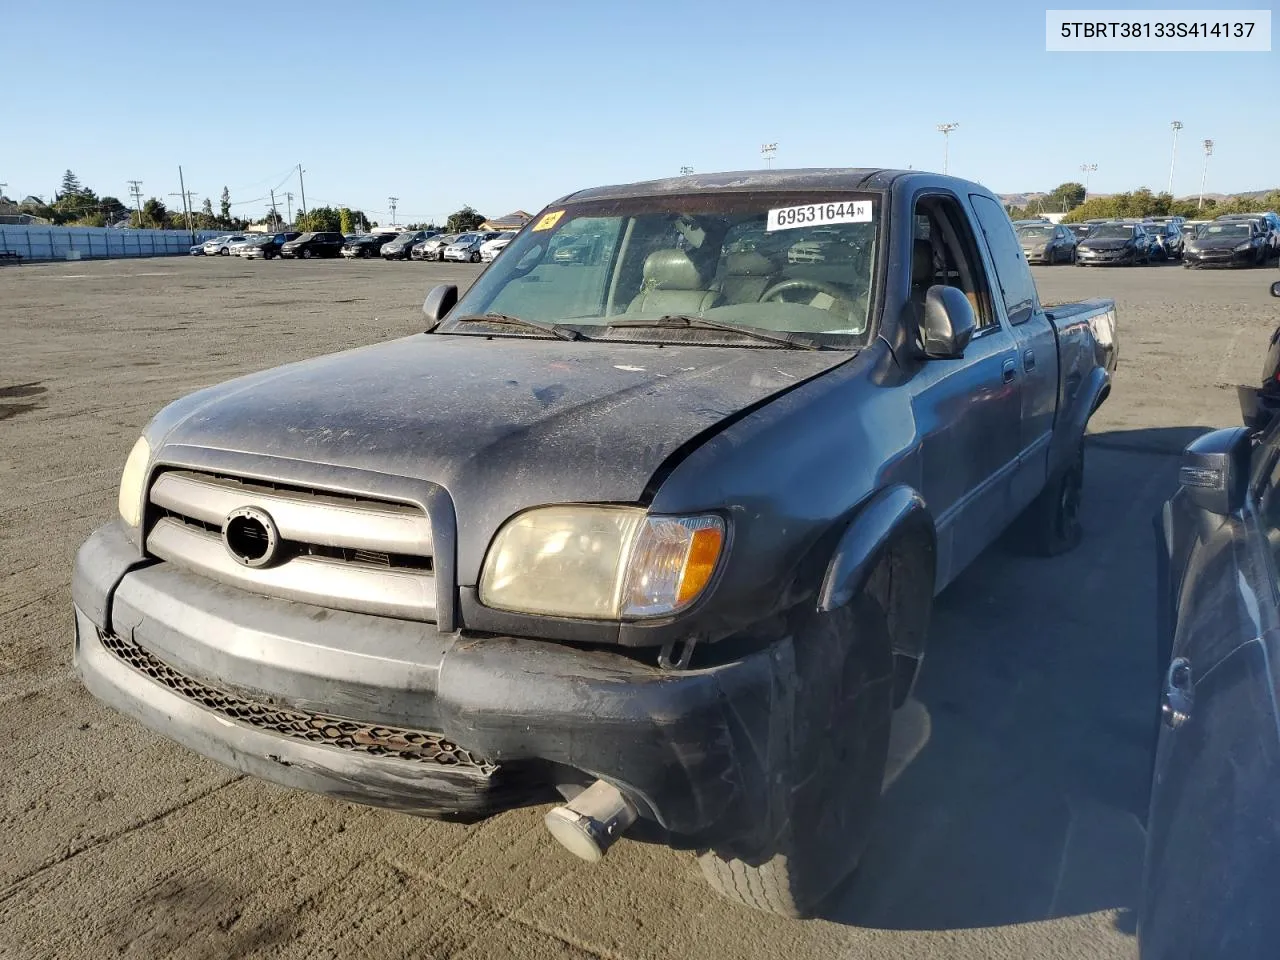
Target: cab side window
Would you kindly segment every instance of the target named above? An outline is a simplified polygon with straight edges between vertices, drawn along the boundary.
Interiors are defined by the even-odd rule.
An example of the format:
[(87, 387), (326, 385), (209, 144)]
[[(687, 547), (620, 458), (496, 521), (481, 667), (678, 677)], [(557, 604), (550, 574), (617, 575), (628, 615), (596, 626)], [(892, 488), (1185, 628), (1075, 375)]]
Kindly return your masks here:
[(1015, 325), (1027, 321), (1034, 312), (1037, 301), (1035, 285), (1008, 215), (998, 203), (983, 195), (971, 195), (970, 199), (993, 266), (995, 283), (1003, 300), (1009, 321)]
[(921, 310), (929, 287), (933, 285), (954, 286), (963, 292), (973, 308), (976, 326), (980, 330), (997, 324), (974, 235), (956, 199), (945, 195), (927, 195), (915, 201), (910, 300)]

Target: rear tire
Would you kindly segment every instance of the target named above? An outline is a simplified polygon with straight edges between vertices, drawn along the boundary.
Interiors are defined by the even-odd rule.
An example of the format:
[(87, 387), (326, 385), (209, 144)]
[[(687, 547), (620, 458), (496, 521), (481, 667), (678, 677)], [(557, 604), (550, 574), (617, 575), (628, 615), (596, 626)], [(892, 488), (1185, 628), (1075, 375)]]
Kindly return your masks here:
[(1081, 542), (1083, 531), (1081, 519), (1084, 467), (1084, 445), (1082, 440), (1069, 464), (1048, 482), (1046, 486), (1015, 523), (1017, 538), (1028, 551), (1041, 556), (1055, 556), (1071, 551)]
[(774, 825), (761, 825), (759, 837), (734, 843), (731, 848), (699, 851), (699, 863), (705, 879), (721, 896), (756, 909), (792, 918), (810, 917), (835, 888), (853, 872), (868, 840), (886, 766), (892, 710), (892, 648), (886, 615), (881, 605), (865, 593), (846, 607), (829, 613), (803, 612), (793, 627), (796, 689), (791, 726), (790, 754), (779, 773), (773, 807), (778, 813)]

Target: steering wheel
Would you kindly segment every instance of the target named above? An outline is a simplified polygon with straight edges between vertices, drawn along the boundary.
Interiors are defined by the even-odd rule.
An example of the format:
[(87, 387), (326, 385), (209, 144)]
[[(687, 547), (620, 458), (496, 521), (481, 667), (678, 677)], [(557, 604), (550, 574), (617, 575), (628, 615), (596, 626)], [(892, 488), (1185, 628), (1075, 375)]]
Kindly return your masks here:
[(793, 290), (808, 290), (817, 293), (823, 293), (837, 300), (847, 302), (851, 299), (849, 291), (843, 290), (834, 284), (819, 280), (800, 278), (792, 278), (780, 282), (767, 289), (761, 296), (759, 302), (767, 302), (782, 301), (782, 295)]

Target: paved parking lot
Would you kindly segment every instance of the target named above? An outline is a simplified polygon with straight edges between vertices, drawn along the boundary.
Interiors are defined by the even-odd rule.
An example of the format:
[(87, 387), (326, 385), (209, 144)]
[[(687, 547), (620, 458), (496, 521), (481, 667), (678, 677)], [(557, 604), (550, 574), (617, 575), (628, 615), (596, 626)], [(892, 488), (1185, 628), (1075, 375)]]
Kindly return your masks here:
[(1087, 456), (1086, 543), (1069, 557), (1030, 562), (996, 546), (942, 596), (917, 700), (904, 710), (895, 735), (898, 761), (863, 868), (820, 921), (796, 923), (737, 909), (711, 895), (690, 856), (625, 842), (598, 867), (582, 864), (555, 847), (540, 827), (541, 810), (518, 811), (470, 828), (434, 823), (297, 794), (233, 775), (101, 708), (72, 678), (69, 576), (75, 548), (113, 513), (119, 469), (141, 427), (166, 401), (237, 374), (412, 332), (422, 326), (418, 305), (431, 282), (469, 282), (479, 268), (416, 263), (183, 259), (0, 267), (0, 727), (13, 733), (0, 739), (0, 956), (71, 958), (180, 956), (728, 958), (1131, 957), (1149, 726), (1152, 707), (1150, 516), (1175, 483), (1176, 451), (1197, 431), (1236, 420), (1234, 383), (1254, 380), (1280, 305), (1266, 295), (1275, 271), (1191, 272), (1172, 266), (1109, 270), (1036, 268), (1045, 301), (1115, 295), (1121, 308), (1121, 367), (1112, 397), (1095, 420)]

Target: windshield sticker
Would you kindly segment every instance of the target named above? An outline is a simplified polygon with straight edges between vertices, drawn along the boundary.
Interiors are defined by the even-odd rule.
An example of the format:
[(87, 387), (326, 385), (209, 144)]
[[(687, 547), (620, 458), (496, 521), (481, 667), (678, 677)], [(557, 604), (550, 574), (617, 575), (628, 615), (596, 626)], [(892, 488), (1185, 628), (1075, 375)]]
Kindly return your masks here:
[(768, 211), (766, 231), (770, 232), (778, 230), (793, 229), (806, 226), (842, 223), (859, 223), (872, 222), (872, 201), (851, 201), (814, 204), (772, 209)]
[(557, 224), (564, 214), (564, 210), (560, 210), (554, 212), (548, 213), (541, 218), (533, 228), (534, 231), (543, 231), (551, 229)]

